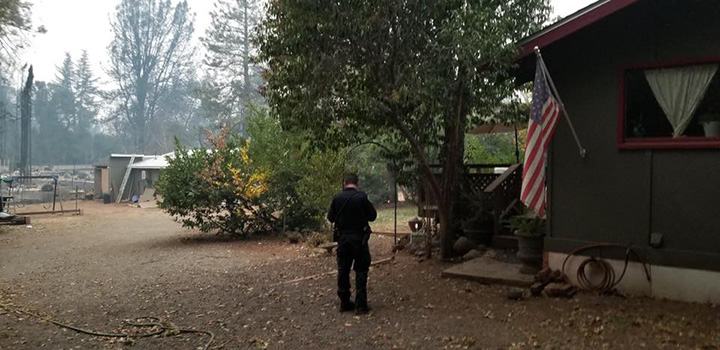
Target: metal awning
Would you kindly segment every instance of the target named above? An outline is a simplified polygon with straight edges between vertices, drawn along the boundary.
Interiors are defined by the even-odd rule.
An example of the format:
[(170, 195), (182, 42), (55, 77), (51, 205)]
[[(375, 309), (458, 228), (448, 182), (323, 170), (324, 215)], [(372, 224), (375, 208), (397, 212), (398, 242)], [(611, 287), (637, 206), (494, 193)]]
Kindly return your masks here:
[(472, 134), (486, 134), (509, 133), (513, 133), (517, 131), (526, 129), (527, 125), (524, 124), (520, 125), (507, 125), (501, 124), (489, 123), (487, 124), (479, 125), (472, 129), (469, 133)]
[(476, 135), (490, 134), (509, 133), (514, 133), (515, 139), (515, 148), (516, 162), (520, 164), (520, 156), (518, 135), (518, 131), (523, 130), (527, 128), (527, 124), (521, 124), (507, 125), (501, 124), (489, 123), (487, 124), (483, 124), (475, 127), (468, 133)]
[(146, 158), (139, 162), (129, 165), (129, 168), (134, 169), (152, 170), (157, 169), (165, 169), (169, 164), (167, 159), (174, 158), (174, 152), (171, 152), (160, 156), (156, 156), (152, 158)]

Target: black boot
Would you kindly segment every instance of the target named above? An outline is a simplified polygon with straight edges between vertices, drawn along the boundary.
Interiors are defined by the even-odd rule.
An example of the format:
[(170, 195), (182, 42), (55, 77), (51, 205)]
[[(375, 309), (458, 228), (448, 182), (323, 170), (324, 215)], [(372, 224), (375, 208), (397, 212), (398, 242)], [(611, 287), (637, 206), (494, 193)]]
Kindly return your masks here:
[(359, 315), (367, 314), (369, 311), (367, 292), (367, 283), (368, 275), (367, 270), (359, 271), (361, 272), (356, 271), (356, 296), (355, 300), (356, 308), (356, 314)]
[(356, 315), (364, 315), (370, 312), (370, 308), (367, 303), (358, 303), (355, 309)]
[(356, 310), (356, 304), (353, 302), (349, 300), (341, 300), (340, 308), (340, 312), (347, 312), (351, 311)]

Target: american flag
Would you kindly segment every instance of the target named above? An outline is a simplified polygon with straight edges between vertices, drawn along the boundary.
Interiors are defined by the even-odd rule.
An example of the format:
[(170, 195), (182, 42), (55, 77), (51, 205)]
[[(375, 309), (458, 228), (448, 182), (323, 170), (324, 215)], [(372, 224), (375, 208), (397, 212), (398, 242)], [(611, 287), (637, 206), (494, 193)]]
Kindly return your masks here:
[(545, 171), (548, 145), (556, 126), (561, 106), (550, 91), (544, 69), (544, 64), (541, 57), (538, 57), (532, 97), (531, 115), (529, 120), (524, 167), (523, 172), (521, 199), (528, 207), (532, 211), (541, 216), (545, 215), (546, 202)]

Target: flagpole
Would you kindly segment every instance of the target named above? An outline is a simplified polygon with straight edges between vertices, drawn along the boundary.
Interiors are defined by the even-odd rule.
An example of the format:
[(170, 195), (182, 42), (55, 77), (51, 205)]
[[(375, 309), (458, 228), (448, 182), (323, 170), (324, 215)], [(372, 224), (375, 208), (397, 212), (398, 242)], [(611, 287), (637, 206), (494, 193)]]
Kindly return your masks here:
[(539, 59), (543, 70), (543, 73), (547, 79), (554, 94), (562, 110), (566, 120), (568, 123), (579, 150), (579, 153), (582, 158), (586, 157), (587, 153), (586, 149), (582, 145), (577, 134), (573, 124), (568, 114), (564, 104), (556, 88), (553, 80), (548, 71), (541, 54), (540, 49), (536, 46), (534, 49), (536, 53), (538, 61)]

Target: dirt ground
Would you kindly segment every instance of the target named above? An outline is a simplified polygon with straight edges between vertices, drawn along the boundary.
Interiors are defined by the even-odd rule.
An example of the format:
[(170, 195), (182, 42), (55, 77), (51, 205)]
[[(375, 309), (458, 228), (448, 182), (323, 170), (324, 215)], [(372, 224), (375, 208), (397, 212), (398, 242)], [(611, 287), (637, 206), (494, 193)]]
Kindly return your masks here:
[[(455, 349), (720, 349), (720, 309), (713, 306), (611, 296), (579, 295), (571, 299), (532, 298), (521, 301), (508, 301), (504, 287), (440, 278), (440, 272), (450, 264), (433, 260), (421, 262), (401, 252), (394, 263), (379, 265), (370, 272), (370, 301), (374, 311), (365, 317), (338, 313), (333, 275), (292, 283), (282, 282), (333, 270), (334, 258), (302, 245), (292, 245), (280, 239), (230, 240), (186, 231), (157, 209), (139, 209), (113, 204), (83, 203), (85, 216), (33, 218), (32, 227), (0, 227), (0, 304), (13, 304), (12, 309), (0, 307), (0, 349), (201, 349), (208, 337), (200, 334), (145, 338), (132, 341), (88, 336), (65, 329), (13, 310), (22, 309), (77, 326), (100, 331), (119, 331), (124, 320), (142, 316), (156, 316), (179, 327), (210, 331), (216, 335), (212, 349)], [(374, 261), (390, 256), (391, 239), (377, 236), (371, 241)]]

